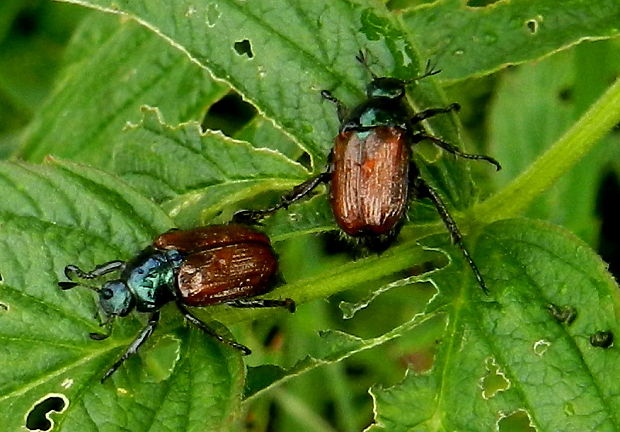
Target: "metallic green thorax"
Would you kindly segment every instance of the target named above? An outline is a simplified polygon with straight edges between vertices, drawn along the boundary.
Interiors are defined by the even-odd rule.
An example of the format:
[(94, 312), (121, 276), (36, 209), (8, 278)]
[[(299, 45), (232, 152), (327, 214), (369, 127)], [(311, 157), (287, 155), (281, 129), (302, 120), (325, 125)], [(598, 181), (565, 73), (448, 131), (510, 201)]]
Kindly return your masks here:
[(345, 132), (349, 131), (366, 132), (373, 128), (381, 126), (396, 127), (407, 129), (410, 116), (409, 110), (402, 100), (405, 94), (405, 82), (401, 80), (390, 78), (376, 78), (367, 86), (367, 93), (368, 99), (363, 103), (358, 106), (346, 117), (342, 123), (340, 131)]
[(174, 298), (176, 270), (180, 267), (183, 261), (182, 255), (177, 250), (159, 251), (148, 248), (127, 264), (119, 279), (105, 283), (100, 292), (100, 303), (103, 310), (109, 315), (115, 315), (124, 316), (134, 308), (140, 312), (155, 311)]

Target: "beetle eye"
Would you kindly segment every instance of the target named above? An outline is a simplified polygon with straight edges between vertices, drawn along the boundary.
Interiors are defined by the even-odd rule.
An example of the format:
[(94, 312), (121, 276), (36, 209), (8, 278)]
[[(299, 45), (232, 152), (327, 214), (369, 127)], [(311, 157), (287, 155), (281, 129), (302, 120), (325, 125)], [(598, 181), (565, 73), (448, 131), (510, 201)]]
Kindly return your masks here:
[(106, 300), (108, 300), (112, 298), (114, 294), (112, 290), (108, 288), (104, 289), (103, 289), (101, 293), (101, 297)]

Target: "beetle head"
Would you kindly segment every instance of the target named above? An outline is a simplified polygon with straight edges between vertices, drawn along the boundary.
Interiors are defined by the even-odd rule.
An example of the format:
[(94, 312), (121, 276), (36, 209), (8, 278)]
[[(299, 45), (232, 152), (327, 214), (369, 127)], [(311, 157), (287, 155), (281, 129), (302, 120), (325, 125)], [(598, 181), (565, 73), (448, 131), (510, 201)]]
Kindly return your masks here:
[(134, 307), (134, 298), (126, 283), (121, 280), (114, 280), (104, 283), (99, 292), (99, 303), (103, 311), (109, 316), (113, 315), (124, 316), (128, 314)]
[(406, 81), (395, 78), (385, 77), (379, 77), (373, 79), (366, 87), (367, 98), (376, 98), (401, 99), (405, 94)]

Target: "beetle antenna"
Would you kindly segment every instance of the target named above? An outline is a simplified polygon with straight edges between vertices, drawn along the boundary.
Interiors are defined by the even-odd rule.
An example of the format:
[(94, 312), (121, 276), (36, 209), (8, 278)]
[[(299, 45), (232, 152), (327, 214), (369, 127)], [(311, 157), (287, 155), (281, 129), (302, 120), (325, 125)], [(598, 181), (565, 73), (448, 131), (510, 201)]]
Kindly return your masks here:
[(368, 72), (369, 72), (373, 79), (379, 78), (378, 77), (370, 68), (368, 64), (368, 53), (365, 51), (360, 49), (358, 53), (355, 57), (358, 62), (363, 65)]
[(413, 83), (411, 82), (417, 81), (430, 76), (436, 75), (442, 72), (442, 70), (440, 69), (435, 69), (437, 65), (437, 63), (433, 64), (430, 59), (428, 59), (425, 66), (425, 70), (424, 73), (415, 77), (405, 81), (408, 84)]

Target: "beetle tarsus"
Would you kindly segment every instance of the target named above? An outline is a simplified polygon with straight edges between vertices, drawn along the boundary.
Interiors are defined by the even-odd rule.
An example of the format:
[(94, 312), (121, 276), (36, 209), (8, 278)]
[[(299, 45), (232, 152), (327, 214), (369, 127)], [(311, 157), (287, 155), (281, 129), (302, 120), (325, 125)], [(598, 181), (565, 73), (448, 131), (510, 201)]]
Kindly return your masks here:
[(251, 354), (251, 350), (247, 347), (230, 339), (225, 338), (220, 335), (212, 329), (205, 323), (197, 317), (192, 314), (183, 304), (178, 301), (177, 300), (176, 304), (178, 308), (185, 318), (194, 325), (204, 332), (208, 334), (216, 339), (220, 342), (230, 346), (242, 352), (243, 355), (247, 355)]
[(290, 191), (281, 196), (280, 202), (271, 207), (264, 210), (242, 210), (237, 212), (233, 215), (232, 222), (253, 225), (258, 225), (260, 220), (274, 213), (278, 210), (283, 208), (285, 209), (292, 204), (306, 196), (320, 184), (329, 181), (331, 175), (328, 171), (311, 178), (296, 186)]
[(500, 163), (495, 159), (487, 155), (475, 154), (464, 153), (457, 147), (437, 137), (423, 133), (415, 133), (412, 138), (415, 142), (419, 142), (423, 140), (429, 140), (434, 144), (451, 153), (457, 156), (468, 159), (477, 160), (483, 160), (489, 162), (495, 166), (498, 172), (501, 168)]

